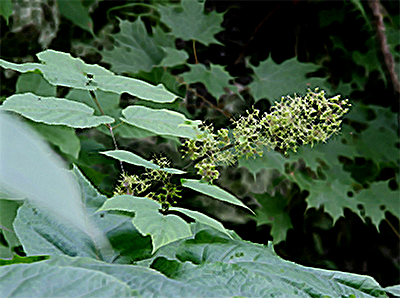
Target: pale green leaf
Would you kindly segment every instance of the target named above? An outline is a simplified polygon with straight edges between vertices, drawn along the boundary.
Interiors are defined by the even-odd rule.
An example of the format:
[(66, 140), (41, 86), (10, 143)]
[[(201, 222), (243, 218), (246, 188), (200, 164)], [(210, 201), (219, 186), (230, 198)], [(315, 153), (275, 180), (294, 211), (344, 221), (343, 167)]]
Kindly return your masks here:
[(319, 68), (317, 65), (310, 63), (303, 63), (298, 61), (296, 57), (287, 60), (280, 64), (276, 64), (270, 56), (267, 60), (261, 62), (259, 66), (254, 67), (254, 81), (249, 86), (256, 101), (265, 98), (271, 101), (279, 100), (282, 96), (305, 92), (309, 88), (313, 89), (314, 88), (325, 84), (326, 79), (313, 77), (309, 78), (306, 77), (307, 74), (314, 72)]
[(229, 88), (229, 80), (233, 78), (226, 72), (222, 66), (216, 65), (211, 65), (209, 70), (202, 64), (196, 64), (194, 65), (190, 65), (191, 70), (188, 72), (186, 72), (181, 75), (186, 83), (189, 84), (199, 82), (203, 83), (207, 89), (211, 94), (217, 98), (226, 93), (223, 88)]
[(162, 215), (159, 211), (161, 205), (148, 198), (143, 198), (126, 195), (119, 196), (116, 196), (106, 201), (102, 207), (97, 211), (118, 210), (135, 213), (132, 223), (138, 229), (142, 235), (151, 235), (154, 253), (158, 248), (176, 240), (187, 237), (192, 235), (188, 224), (181, 218), (175, 215)]
[(12, 257), (13, 253), (13, 248), (19, 246), (21, 243), (16, 235), (13, 227), (13, 223), (17, 214), (17, 210), (21, 205), (21, 203), (16, 201), (10, 200), (6, 200), (0, 199), (0, 231), (4, 239), (7, 243), (8, 251), (6, 248), (2, 253), (0, 249), (0, 258), (8, 258)]
[(169, 210), (172, 211), (177, 211), (184, 214), (189, 217), (193, 218), (195, 221), (212, 227), (226, 234), (231, 238), (232, 238), (230, 234), (229, 233), (220, 222), (200, 212), (189, 210), (184, 208), (176, 207), (170, 207)]
[(167, 244), (183, 238), (191, 237), (192, 235), (189, 225), (181, 218), (175, 215), (163, 215), (157, 210), (144, 210), (136, 213), (133, 219), (133, 223), (136, 228), (144, 235), (150, 235), (152, 239), (153, 248), (153, 252), (154, 252), (161, 247)]
[(76, 25), (81, 28), (89, 32), (94, 36), (93, 29), (93, 22), (89, 15), (89, 7), (85, 7), (82, 2), (82, 0), (69, 1), (61, 0), (57, 0), (58, 7), (60, 14), (70, 20)]
[(18, 264), (6, 266), (0, 266), (0, 291), (3, 297), (101, 297), (112, 297), (116, 298), (125, 297), (132, 297), (134, 292), (130, 288), (128, 284), (124, 283), (118, 278), (101, 271), (95, 270), (83, 269), (75, 267), (63, 266), (55, 266), (42, 261), (30, 264)]
[(257, 156), (249, 158), (241, 157), (238, 162), (240, 167), (246, 167), (255, 177), (255, 174), (263, 169), (276, 169), (283, 173), (285, 164), (289, 161), (279, 152), (269, 150), (265, 148), (261, 157), (257, 155)]
[(121, 112), (125, 116), (121, 120), (130, 124), (146, 130), (154, 132), (160, 135), (166, 135), (183, 137), (188, 138), (194, 138), (199, 134), (197, 127), (200, 121), (192, 121), (188, 119), (183, 115), (177, 112), (164, 109), (157, 110), (141, 106), (129, 106)]
[(189, 56), (186, 52), (182, 50), (178, 50), (174, 48), (166, 47), (162, 48), (165, 52), (165, 58), (161, 61), (160, 66), (167, 67), (173, 67), (179, 65), (184, 64), (189, 57)]
[(100, 153), (118, 160), (132, 164), (145, 167), (151, 169), (157, 170), (161, 170), (172, 174), (184, 174), (185, 172), (177, 169), (171, 168), (162, 168), (159, 166), (131, 152), (123, 150), (114, 150), (110, 151), (100, 152)]
[(211, 197), (218, 200), (242, 207), (248, 210), (253, 213), (254, 212), (233, 195), (215, 185), (210, 184), (206, 182), (201, 182), (200, 180), (186, 179), (182, 179), (182, 186), (189, 188)]
[(158, 6), (161, 16), (161, 21), (172, 29), (172, 33), (176, 38), (180, 38), (184, 40), (195, 40), (207, 45), (211, 43), (219, 43), (213, 36), (224, 29), (220, 26), (223, 20), (223, 15), (214, 11), (204, 15), (204, 5), (195, 0), (183, 0), (180, 6), (175, 6), (177, 5)]
[(42, 63), (31, 63), (19, 64), (13, 63), (0, 59), (0, 66), (7, 69), (12, 69), (21, 72), (32, 72), (36, 70), (40, 71), (45, 79), (51, 84), (57, 86), (63, 86), (86, 90), (100, 90), (112, 92), (119, 94), (126, 92), (134, 96), (147, 100), (158, 102), (171, 102), (175, 100), (176, 96), (168, 91), (161, 85), (154, 86), (143, 81), (127, 77), (114, 75), (115, 74), (100, 66), (87, 64), (78, 58), (74, 58), (69, 54), (52, 50), (47, 50), (36, 55)]
[(81, 103), (70, 101), (65, 99), (50, 97), (40, 97), (30, 93), (26, 93), (24, 94), (15, 94), (7, 98), (0, 107), (1, 110), (13, 111), (26, 117), (34, 121), (55, 125), (64, 125), (76, 128), (85, 128), (98, 126), (102, 124), (115, 122), (113, 118), (106, 116), (93, 116), (94, 111), (93, 109)]
[(136, 213), (148, 210), (157, 210), (161, 208), (160, 204), (159, 204), (153, 200), (148, 198), (136, 197), (128, 195), (117, 195), (105, 201), (104, 204), (96, 211), (119, 210), (134, 213)]

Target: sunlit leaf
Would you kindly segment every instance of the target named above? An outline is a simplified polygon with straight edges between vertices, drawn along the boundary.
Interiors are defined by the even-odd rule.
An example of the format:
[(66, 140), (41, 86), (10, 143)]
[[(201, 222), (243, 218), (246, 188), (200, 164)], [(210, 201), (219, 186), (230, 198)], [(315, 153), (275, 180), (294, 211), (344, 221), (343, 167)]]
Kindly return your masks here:
[(192, 121), (186, 118), (184, 115), (177, 112), (164, 109), (157, 110), (141, 106), (129, 106), (128, 108), (124, 109), (122, 113), (125, 118), (121, 118), (121, 120), (130, 124), (131, 125), (139, 127), (146, 130), (154, 132), (160, 135), (164, 135), (177, 136), (189, 138), (195, 138), (198, 134), (197, 127), (200, 121)]
[(145, 167), (151, 169), (160, 170), (173, 174), (184, 174), (185, 172), (177, 169), (171, 168), (162, 168), (159, 166), (131, 152), (123, 150), (112, 150), (114, 151), (99, 152), (107, 156), (109, 156), (118, 160), (132, 164)]
[(26, 93), (22, 94), (15, 94), (7, 98), (0, 107), (1, 110), (13, 111), (26, 117), (34, 121), (55, 125), (65, 125), (70, 127), (79, 128), (94, 127), (102, 124), (115, 122), (113, 118), (106, 116), (94, 116), (94, 110), (91, 108), (81, 103), (70, 101), (65, 99), (50, 97), (40, 97), (30, 93)]
[(198, 180), (188, 179), (182, 179), (182, 186), (189, 188), (211, 197), (218, 200), (242, 207), (252, 212), (254, 212), (233, 195), (215, 185), (212, 185), (206, 182), (202, 182)]

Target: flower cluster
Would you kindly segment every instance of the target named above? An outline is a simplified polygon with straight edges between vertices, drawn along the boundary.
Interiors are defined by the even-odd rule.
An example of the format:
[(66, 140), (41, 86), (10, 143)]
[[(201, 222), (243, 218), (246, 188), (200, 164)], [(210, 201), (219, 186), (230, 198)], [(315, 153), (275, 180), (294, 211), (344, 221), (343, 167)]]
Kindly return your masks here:
[(349, 111), (350, 104), (347, 99), (341, 100), (339, 95), (331, 98), (325, 98), (325, 92), (317, 89), (313, 91), (309, 90), (305, 96), (284, 97), (272, 107), (270, 113), (265, 113), (261, 118), (259, 111), (255, 109), (246, 116), (232, 121), (232, 130), (222, 129), (215, 132), (212, 126), (205, 126), (196, 139), (187, 140), (183, 147), (183, 151), (186, 156), (190, 156), (202, 179), (211, 182), (219, 177), (219, 173), (216, 167), (220, 165), (229, 165), (235, 163), (238, 158), (247, 157), (262, 156), (264, 146), (270, 149), (276, 149), (285, 154), (290, 150), (295, 151), (301, 145), (309, 144), (313, 146), (315, 142), (324, 142), (333, 135), (340, 131), (341, 117)]
[[(129, 175), (125, 173), (122, 174), (122, 178), (119, 180), (120, 184), (116, 188), (114, 194), (119, 194), (117, 195), (126, 194), (136, 196), (145, 196), (155, 200), (161, 204), (164, 211), (168, 210), (172, 203), (177, 203), (172, 200), (182, 197), (179, 194), (180, 190), (177, 189), (177, 186), (170, 181), (172, 174), (163, 170), (163, 168), (169, 167), (170, 163), (166, 157), (158, 157), (151, 161), (162, 168), (158, 170), (154, 169), (147, 169), (146, 173), (140, 175)], [(157, 189), (157, 192), (151, 192), (150, 189)]]

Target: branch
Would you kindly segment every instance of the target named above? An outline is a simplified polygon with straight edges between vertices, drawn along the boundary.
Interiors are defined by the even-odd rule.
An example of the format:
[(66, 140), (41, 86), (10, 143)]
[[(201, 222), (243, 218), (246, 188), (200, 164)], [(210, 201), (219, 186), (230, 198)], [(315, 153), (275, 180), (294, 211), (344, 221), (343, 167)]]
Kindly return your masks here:
[(377, 34), (376, 38), (383, 56), (384, 63), (385, 69), (385, 75), (387, 80), (392, 86), (395, 93), (400, 93), (400, 84), (395, 70), (395, 66), (393, 57), (390, 51), (387, 43), (387, 39), (385, 33), (385, 26), (383, 20), (383, 16), (381, 7), (383, 7), (379, 0), (368, 0), (368, 4), (372, 11), (375, 19), (376, 28), (377, 30)]

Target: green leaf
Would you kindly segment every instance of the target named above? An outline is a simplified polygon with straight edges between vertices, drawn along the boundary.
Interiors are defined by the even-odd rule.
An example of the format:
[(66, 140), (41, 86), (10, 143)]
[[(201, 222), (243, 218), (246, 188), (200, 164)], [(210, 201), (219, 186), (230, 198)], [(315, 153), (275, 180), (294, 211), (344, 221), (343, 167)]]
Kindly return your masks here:
[(9, 19), (12, 14), (13, 10), (13, 5), (12, 0), (2, 0), (4, 1), (0, 1), (0, 15), (1, 15), (5, 18), (7, 26), (8, 26), (9, 22)]
[(266, 61), (261, 62), (259, 66), (254, 67), (254, 81), (249, 86), (256, 101), (265, 98), (274, 101), (279, 99), (283, 96), (301, 92), (305, 92), (307, 88), (314, 88), (325, 84), (325, 79), (315, 77), (307, 78), (306, 75), (315, 71), (320, 67), (311, 63), (303, 63), (298, 61), (296, 57), (289, 59), (278, 65), (273, 61), (271, 55)]
[(176, 49), (174, 48), (166, 47), (162, 49), (165, 51), (165, 56), (163, 60), (161, 61), (160, 66), (167, 67), (173, 67), (179, 65), (184, 64), (189, 57), (189, 56), (185, 51)]
[(30, 93), (23, 94), (15, 94), (7, 98), (0, 107), (1, 110), (13, 111), (26, 117), (34, 121), (55, 125), (64, 125), (76, 128), (85, 128), (98, 126), (102, 124), (115, 122), (113, 118), (106, 116), (93, 116), (94, 110), (86, 105), (64, 99), (51, 97), (40, 97)]
[(82, 0), (72, 1), (57, 0), (58, 7), (60, 14), (70, 20), (76, 25), (81, 28), (89, 32), (94, 36), (93, 29), (93, 22), (89, 15), (89, 6), (85, 7), (82, 2)]
[(215, 199), (229, 203), (235, 205), (242, 207), (248, 210), (253, 213), (254, 212), (233, 195), (215, 185), (210, 184), (205, 182), (201, 182), (200, 180), (186, 179), (181, 180), (183, 186), (194, 190), (209, 196)]
[(111, 157), (121, 161), (136, 165), (145, 167), (151, 169), (157, 170), (161, 170), (172, 174), (184, 174), (185, 172), (177, 169), (171, 168), (162, 168), (159, 166), (131, 152), (123, 150), (114, 150), (110, 151), (100, 152), (100, 153)]
[(156, 210), (146, 210), (137, 213), (133, 219), (133, 223), (136, 228), (144, 235), (150, 235), (152, 239), (153, 247), (153, 253), (161, 247), (167, 244), (183, 238), (186, 238), (192, 236), (189, 226), (183, 219), (175, 215), (163, 215)]
[(151, 267), (156, 269), (172, 279), (178, 281), (177, 288), (171, 292), (177, 297), (185, 297), (185, 289), (179, 287), (180, 283), (189, 286), (201, 297), (232, 297), (236, 295), (250, 297), (349, 297), (353, 295), (358, 298), (385, 297), (384, 289), (371, 277), (329, 270), (317, 269), (298, 265), (280, 258), (273, 249), (272, 242), (265, 246), (239, 240), (230, 239), (227, 235), (208, 228), (202, 230), (195, 235), (195, 239), (184, 239), (161, 248), (152, 258)]
[(45, 261), (28, 264), (19, 264), (0, 267), (0, 275), (1, 279), (0, 286), (0, 291), (4, 297), (113, 297), (117, 298), (122, 297), (132, 297), (134, 293), (127, 284), (115, 277), (104, 272), (89, 269), (83, 270), (80, 268), (65, 266), (56, 266), (49, 264)]
[(36, 73), (24, 73), (19, 76), (16, 85), (16, 93), (23, 93), (30, 92), (35, 94), (39, 96), (49, 96), (56, 97), (56, 87), (48, 83), (40, 74)]
[(180, 38), (184, 40), (195, 40), (207, 45), (211, 43), (219, 43), (213, 36), (224, 29), (220, 26), (223, 20), (223, 15), (214, 11), (204, 15), (204, 4), (200, 3), (197, 1), (187, 0), (183, 0), (180, 6), (173, 5), (161, 6), (157, 6), (160, 13), (162, 22), (172, 29), (172, 33), (176, 38)]
[(400, 193), (399, 189), (394, 191), (389, 188), (388, 183), (384, 181), (372, 183), (370, 187), (359, 192), (354, 198), (357, 203), (362, 205), (365, 212), (365, 216), (370, 218), (372, 222), (376, 227), (379, 232), (379, 226), (381, 221), (385, 219), (385, 213), (389, 211), (398, 218), (400, 218)]
[(196, 64), (194, 65), (190, 65), (191, 70), (188, 72), (186, 72), (181, 75), (184, 79), (185, 83), (189, 84), (199, 82), (203, 83), (211, 94), (217, 98), (226, 93), (223, 88), (229, 88), (229, 80), (232, 79), (229, 74), (225, 71), (223, 67), (218, 65), (211, 65), (209, 70), (202, 64)]
[(100, 258), (93, 241), (89, 235), (73, 226), (59, 220), (59, 218), (46, 209), (41, 209), (27, 204), (18, 209), (18, 215), (14, 223), (14, 227), (17, 235), (21, 242), (25, 252), (30, 256), (39, 255), (51, 255), (51, 256), (63, 254), (71, 256), (82, 256), (96, 258)]
[(274, 196), (268, 193), (258, 194), (253, 194), (257, 201), (262, 207), (256, 210), (257, 218), (256, 216), (257, 225), (270, 224), (272, 225), (271, 234), (274, 244), (277, 244), (281, 242), (286, 240), (287, 233), (289, 229), (293, 228), (292, 224), (291, 219), (287, 211), (288, 205), (288, 198), (285, 198), (279, 191), (275, 191)]
[(1, 260), (0, 258), (0, 266), (15, 264), (28, 264), (40, 261), (45, 260), (49, 258), (48, 256), (38, 256), (22, 257), (18, 255), (14, 255), (12, 259), (8, 260)]
[(126, 92), (134, 96), (147, 100), (158, 102), (173, 102), (177, 96), (167, 91), (162, 85), (153, 86), (143, 81), (122, 76), (117, 76), (113, 73), (102, 67), (97, 65), (91, 65), (84, 63), (81, 59), (72, 57), (68, 54), (51, 50), (47, 50), (37, 54), (38, 59), (43, 63), (34, 63), (16, 64), (0, 59), (0, 66), (7, 69), (11, 69), (21, 72), (32, 72), (36, 70), (40, 71), (45, 79), (51, 84), (57, 86), (59, 85), (84, 90), (100, 90), (112, 92), (119, 94)]
[(10, 200), (6, 200), (0, 199), (0, 231), (4, 239), (7, 243), (7, 250), (1, 251), (0, 249), (0, 258), (8, 258), (12, 257), (13, 253), (13, 248), (20, 245), (20, 241), (16, 235), (13, 227), (13, 223), (17, 214), (17, 210), (21, 205), (21, 203), (16, 201)]
[(192, 121), (188, 119), (183, 115), (177, 112), (164, 109), (157, 110), (148, 108), (143, 106), (129, 106), (121, 112), (125, 116), (121, 120), (134, 126), (150, 131), (154, 132), (160, 135), (166, 135), (183, 137), (188, 138), (195, 138), (199, 133), (196, 127), (199, 125), (199, 121)]
[(118, 73), (130, 73), (135, 74), (141, 70), (146, 71), (151, 71), (152, 68), (159, 65), (165, 56), (163, 49), (156, 44), (154, 39), (148, 35), (144, 23), (139, 19), (134, 22), (132, 22), (121, 20), (119, 24), (120, 30), (117, 34), (112, 35), (115, 41), (113, 49), (109, 51), (107, 50), (102, 51), (103, 61), (112, 65), (112, 70)]
[(116, 196), (106, 201), (102, 207), (97, 211), (115, 210), (119, 210), (136, 213), (131, 223), (138, 229), (142, 235), (151, 235), (153, 247), (153, 252), (162, 246), (179, 239), (188, 237), (192, 235), (188, 224), (181, 218), (175, 215), (162, 215), (158, 210), (162, 208), (158, 203), (148, 198), (143, 198), (125, 195)]
[(197, 222), (210, 226), (226, 234), (231, 238), (233, 237), (230, 234), (224, 227), (220, 222), (200, 212), (189, 210), (184, 208), (176, 207), (170, 207), (169, 210), (172, 211), (176, 211), (184, 214), (189, 217), (193, 218)]
[(77, 159), (80, 153), (81, 145), (78, 137), (77, 137), (74, 129), (69, 127), (57, 125), (47, 125), (45, 124), (32, 122), (30, 125), (32, 127), (44, 138), (50, 143), (58, 147), (59, 147), (60, 151), (72, 156)]

